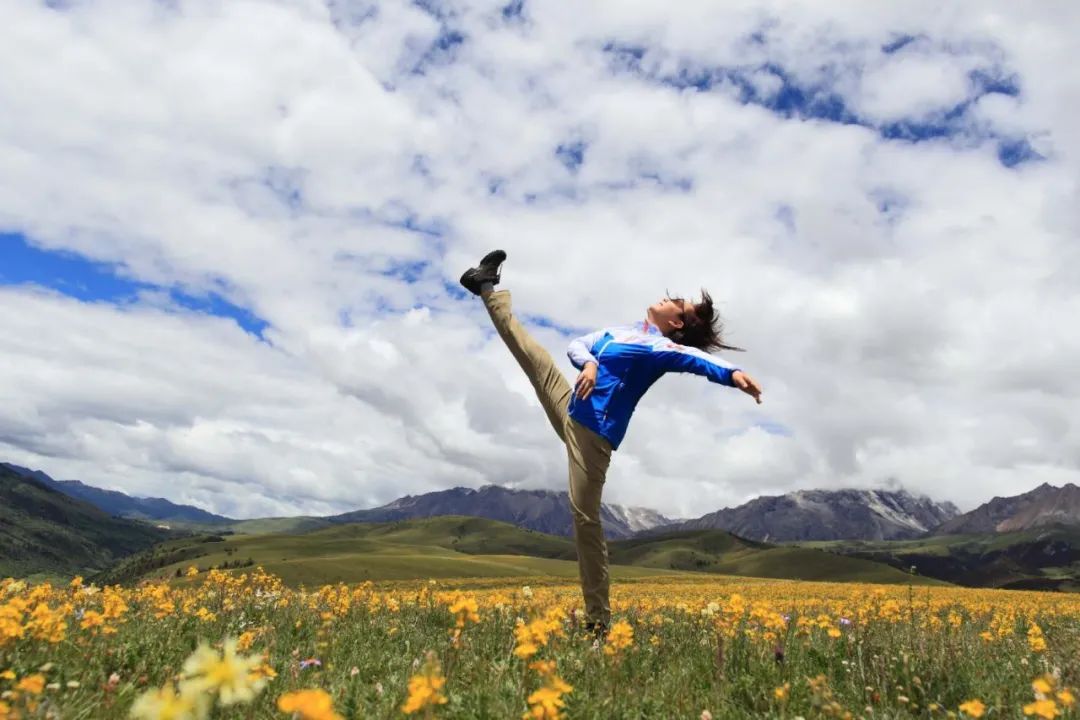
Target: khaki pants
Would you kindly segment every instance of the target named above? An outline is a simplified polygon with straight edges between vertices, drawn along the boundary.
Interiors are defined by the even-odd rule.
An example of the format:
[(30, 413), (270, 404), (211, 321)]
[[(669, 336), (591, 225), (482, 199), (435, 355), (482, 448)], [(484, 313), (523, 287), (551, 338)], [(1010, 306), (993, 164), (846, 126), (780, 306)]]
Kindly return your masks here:
[(566, 446), (569, 464), (569, 493), (579, 568), (587, 621), (607, 623), (610, 619), (608, 556), (600, 518), (601, 496), (612, 451), (609, 441), (568, 417), (568, 407), (572, 389), (547, 351), (531, 337), (511, 312), (511, 297), (509, 291), (502, 290), (485, 295), (483, 299), (496, 329), (530, 380), (554, 430)]

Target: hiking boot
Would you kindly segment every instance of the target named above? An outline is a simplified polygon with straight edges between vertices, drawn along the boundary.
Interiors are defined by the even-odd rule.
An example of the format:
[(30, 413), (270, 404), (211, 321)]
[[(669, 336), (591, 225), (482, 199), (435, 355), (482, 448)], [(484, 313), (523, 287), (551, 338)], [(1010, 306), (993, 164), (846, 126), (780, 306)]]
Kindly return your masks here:
[(466, 270), (460, 278), (460, 284), (475, 295), (480, 295), (483, 283), (497, 284), (500, 279), (500, 268), (507, 256), (503, 250), (494, 250), (485, 255), (478, 266)]
[(606, 640), (609, 628), (604, 622), (590, 622), (585, 623), (585, 632), (594, 636), (594, 638), (602, 642)]

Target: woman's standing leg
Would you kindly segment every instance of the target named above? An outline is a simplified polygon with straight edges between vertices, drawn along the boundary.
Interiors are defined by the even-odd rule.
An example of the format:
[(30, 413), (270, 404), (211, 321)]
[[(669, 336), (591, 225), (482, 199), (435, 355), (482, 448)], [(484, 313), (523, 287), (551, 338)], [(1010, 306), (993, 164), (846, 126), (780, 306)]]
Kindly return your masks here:
[(601, 498), (612, 450), (610, 442), (571, 419), (567, 420), (565, 435), (569, 464), (569, 492), (579, 566), (579, 572), (586, 612), (586, 622), (594, 627), (599, 626), (605, 631), (610, 621), (608, 553), (600, 518)]
[(546, 349), (532, 338), (511, 311), (511, 294), (506, 290), (482, 292), (481, 296), (498, 333), (528, 377), (553, 427), (560, 438), (564, 440), (568, 406), (571, 390), (569, 384)]

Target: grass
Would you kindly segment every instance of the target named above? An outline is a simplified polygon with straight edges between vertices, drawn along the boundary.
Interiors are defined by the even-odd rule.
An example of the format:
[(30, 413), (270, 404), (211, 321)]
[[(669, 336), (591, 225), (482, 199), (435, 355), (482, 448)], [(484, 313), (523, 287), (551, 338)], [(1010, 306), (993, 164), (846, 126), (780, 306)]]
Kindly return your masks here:
[[(596, 643), (582, 629), (580, 587), (551, 577), (479, 578), (458, 582), (426, 579), (322, 587), (303, 594), (260, 572), (237, 575), (215, 572), (182, 582), (86, 593), (82, 587), (37, 587), (0, 582), (0, 694), (9, 709), (25, 717), (122, 718), (141, 695), (181, 680), (181, 690), (213, 700), (215, 683), (203, 687), (184, 677), (183, 664), (201, 640), (220, 647), (225, 638), (240, 638), (242, 655), (276, 675), (242, 703), (213, 710), (216, 720), (288, 718), (277, 710), (277, 701), (291, 691), (321, 689), (341, 717), (399, 719), (420, 678), (430, 672), (446, 702), (417, 710), (422, 718), (520, 718), (537, 704), (541, 687), (565, 705), (559, 715), (584, 720), (623, 718), (742, 718), (942, 718), (974, 699), (986, 705), (988, 717), (1024, 717), (1024, 708), (1035, 701), (1032, 680), (1047, 677), (1058, 718), (1076, 718), (1066, 704), (1080, 682), (1080, 597), (1055, 594), (909, 586), (756, 580), (690, 573), (628, 580), (613, 584), (614, 628), (606, 644)], [(236, 683), (253, 684), (245, 670)]]
[[(171, 578), (193, 565), (204, 571), (217, 567), (234, 571), (259, 564), (291, 585), (427, 578), (498, 577), (525, 575), (577, 578), (578, 571), (576, 551), (572, 539), (525, 530), (506, 523), (479, 518), (446, 516), (407, 521), (337, 525), (301, 535), (283, 534), (212, 536), (172, 541), (120, 563), (116, 568), (94, 579), (103, 582), (131, 582), (142, 577)], [(775, 578), (901, 583), (912, 581), (911, 576), (885, 564), (806, 549), (779, 547), (740, 539), (721, 531), (698, 531), (644, 539), (608, 542), (612, 576), (618, 579), (651, 576), (663, 573), (700, 572)], [(937, 583), (927, 578), (914, 578), (916, 584)]]
[(1025, 531), (985, 535), (942, 535), (902, 541), (838, 541), (797, 543), (801, 548), (826, 550), (833, 553), (876, 561), (900, 568), (915, 566), (920, 573), (958, 584), (980, 587), (1047, 589), (1075, 591), (1080, 584), (1080, 528), (1073, 526), (1049, 526)]

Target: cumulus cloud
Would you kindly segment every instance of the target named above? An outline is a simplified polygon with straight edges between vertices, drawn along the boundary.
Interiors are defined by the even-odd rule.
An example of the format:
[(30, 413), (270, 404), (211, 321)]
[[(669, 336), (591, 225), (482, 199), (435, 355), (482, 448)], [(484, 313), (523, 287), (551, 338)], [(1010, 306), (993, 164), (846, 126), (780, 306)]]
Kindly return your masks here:
[[(750, 352), (731, 356), (765, 384), (765, 405), (692, 377), (665, 377), (644, 399), (609, 473), (604, 499), (690, 517), (767, 492), (813, 487), (901, 485), (968, 508), (991, 497), (1080, 477), (1080, 427), (1075, 418), (1080, 344), (1067, 329), (1080, 308), (1077, 247), (1080, 83), (1070, 61), (1078, 10), (1064, 4), (1025, 8), (976, 2), (951, 12), (878, 7), (874, 13), (826, 11), (814, 3), (684, 3), (677, 8), (597, 4), (249, 0), (231, 3), (11, 5), (0, 11), (0, 164), (0, 228), (47, 252), (65, 252), (102, 263), (143, 290), (129, 299), (77, 299), (48, 283), (1, 286), (0, 453), (5, 459), (134, 494), (159, 495), (235, 516), (338, 512), (452, 485), (564, 488), (565, 456), (519, 369), (492, 332), (480, 303), (455, 289), (458, 274), (494, 246), (509, 250), (504, 276), (519, 311), (568, 376), (567, 334), (634, 320), (667, 288), (690, 294), (705, 285), (720, 300), (732, 341)], [(150, 288), (217, 295), (266, 322), (261, 337)]]

